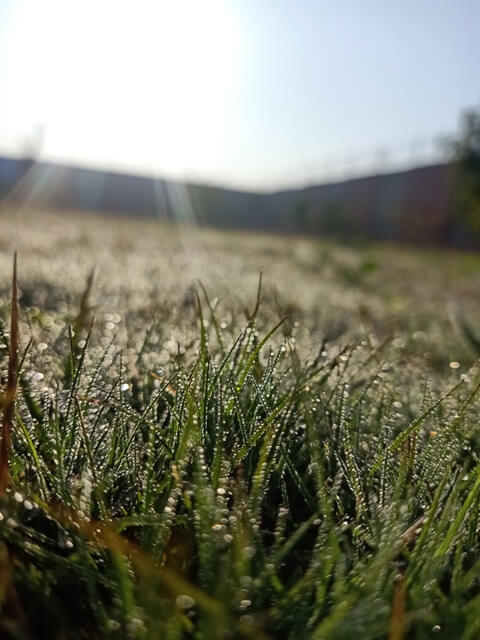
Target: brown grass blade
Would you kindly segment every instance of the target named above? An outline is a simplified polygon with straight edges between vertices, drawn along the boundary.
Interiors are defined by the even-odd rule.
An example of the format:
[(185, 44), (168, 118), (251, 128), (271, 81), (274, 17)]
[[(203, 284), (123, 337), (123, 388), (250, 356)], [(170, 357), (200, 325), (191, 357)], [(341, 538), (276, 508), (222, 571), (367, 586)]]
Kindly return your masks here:
[(0, 451), (0, 496), (3, 495), (8, 484), (9, 478), (9, 456), (11, 445), (15, 407), (15, 402), (17, 387), (18, 357), (19, 334), (18, 319), (17, 278), (17, 254), (15, 251), (13, 260), (12, 293), (10, 324), (10, 332), (8, 374), (7, 384), (4, 399)]
[(406, 580), (403, 574), (396, 582), (394, 588), (391, 619), (390, 624), (389, 640), (403, 640), (405, 636), (405, 632), (407, 593)]
[(400, 539), (402, 543), (407, 544), (413, 542), (417, 538), (421, 531), (421, 529), (426, 519), (426, 515), (423, 515), (411, 526), (401, 535)]

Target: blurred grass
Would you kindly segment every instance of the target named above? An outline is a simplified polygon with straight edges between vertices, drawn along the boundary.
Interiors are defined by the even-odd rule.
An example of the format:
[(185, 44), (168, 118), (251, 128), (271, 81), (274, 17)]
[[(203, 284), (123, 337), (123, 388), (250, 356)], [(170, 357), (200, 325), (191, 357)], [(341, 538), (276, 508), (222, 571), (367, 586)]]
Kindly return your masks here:
[(9, 470), (11, 483), (0, 503), (0, 636), (7, 638), (352, 638), (479, 638), (479, 530), (478, 323), (480, 259), (473, 255), (418, 251), (392, 246), (343, 246), (304, 238), (218, 232), (45, 212), (1, 212), (0, 296), (2, 385), (5, 390), (9, 343), (11, 258), (15, 247), (19, 252), (21, 370)]

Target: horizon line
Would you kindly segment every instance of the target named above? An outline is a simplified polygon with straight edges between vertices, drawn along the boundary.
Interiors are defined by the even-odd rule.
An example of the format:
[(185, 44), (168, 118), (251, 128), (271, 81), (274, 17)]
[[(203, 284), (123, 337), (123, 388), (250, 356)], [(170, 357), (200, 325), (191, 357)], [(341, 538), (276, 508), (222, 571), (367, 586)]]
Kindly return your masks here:
[[(448, 159), (437, 159), (429, 158), (413, 164), (386, 165), (384, 170), (372, 168), (372, 172), (354, 172), (341, 176), (330, 175), (297, 182), (296, 184), (286, 183), (282, 185), (264, 187), (234, 184), (225, 181), (192, 176), (174, 176), (153, 171), (131, 170), (127, 167), (99, 164), (83, 164), (74, 160), (64, 159), (54, 159), (40, 156), (33, 159), (35, 164), (52, 165), (68, 169), (90, 171), (128, 177), (135, 177), (194, 186), (198, 186), (258, 195), (270, 195), (293, 191), (301, 191), (320, 186), (334, 185), (359, 180), (411, 172), (423, 168), (450, 164)], [(17, 161), (27, 158), (26, 154), (4, 153), (0, 151), (0, 158)]]

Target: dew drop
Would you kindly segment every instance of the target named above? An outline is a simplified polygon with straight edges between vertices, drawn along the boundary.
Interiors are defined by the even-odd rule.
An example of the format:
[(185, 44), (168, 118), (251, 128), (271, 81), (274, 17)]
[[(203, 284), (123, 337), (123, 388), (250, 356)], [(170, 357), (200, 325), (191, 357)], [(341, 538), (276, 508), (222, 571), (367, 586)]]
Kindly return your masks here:
[(195, 599), (185, 594), (180, 594), (176, 599), (176, 603), (179, 608), (184, 609), (189, 609), (195, 606)]

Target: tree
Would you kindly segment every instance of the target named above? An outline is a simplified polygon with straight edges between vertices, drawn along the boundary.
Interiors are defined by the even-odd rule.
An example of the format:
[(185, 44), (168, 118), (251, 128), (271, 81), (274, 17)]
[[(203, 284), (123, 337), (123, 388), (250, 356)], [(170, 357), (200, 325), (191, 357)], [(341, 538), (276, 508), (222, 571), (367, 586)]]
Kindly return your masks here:
[(469, 110), (464, 113), (461, 120), (461, 132), (459, 138), (453, 145), (454, 152), (453, 157), (453, 192), (455, 209), (461, 220), (467, 223), (470, 229), (480, 234), (480, 111)]

